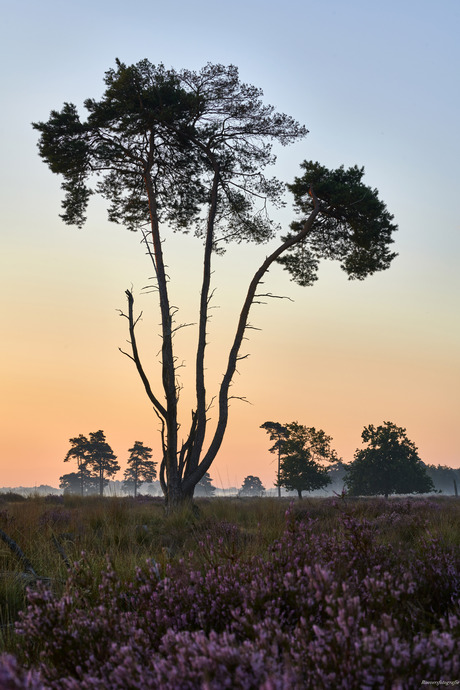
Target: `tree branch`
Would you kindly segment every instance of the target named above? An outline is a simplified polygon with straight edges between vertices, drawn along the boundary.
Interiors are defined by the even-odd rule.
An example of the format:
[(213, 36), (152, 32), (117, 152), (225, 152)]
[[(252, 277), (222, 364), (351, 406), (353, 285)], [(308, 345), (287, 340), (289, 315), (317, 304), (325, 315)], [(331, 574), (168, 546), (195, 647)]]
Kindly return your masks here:
[(289, 238), (268, 256), (256, 272), (249, 286), (240, 315), (236, 333), (232, 347), (230, 351), (227, 368), (222, 381), (219, 394), (219, 416), (217, 426), (211, 443), (202, 461), (195, 471), (185, 483), (184, 490), (188, 489), (188, 481), (191, 485), (198, 475), (198, 481), (209, 468), (221, 445), (228, 420), (228, 396), (229, 388), (235, 372), (240, 348), (247, 327), (249, 312), (255, 296), (257, 288), (263, 277), (273, 263), (286, 251), (291, 247), (300, 242), (309, 234), (320, 209), (320, 203), (313, 189), (310, 188), (309, 193), (314, 201), (314, 207), (298, 234)]
[(166, 419), (166, 410), (154, 394), (151, 388), (150, 383), (145, 373), (140, 360), (135, 334), (135, 326), (139, 319), (134, 320), (133, 312), (134, 298), (132, 293), (129, 289), (125, 291), (128, 302), (128, 316), (121, 314), (128, 319), (129, 325), (130, 341), (133, 354), (132, 356), (120, 349), (120, 351), (134, 361), (139, 375), (143, 383), (146, 392), (156, 412)]

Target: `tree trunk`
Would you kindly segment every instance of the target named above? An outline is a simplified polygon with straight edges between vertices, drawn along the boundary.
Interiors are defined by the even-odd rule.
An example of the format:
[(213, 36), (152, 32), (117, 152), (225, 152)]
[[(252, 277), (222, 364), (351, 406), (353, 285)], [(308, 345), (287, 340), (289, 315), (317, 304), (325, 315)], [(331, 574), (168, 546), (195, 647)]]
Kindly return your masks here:
[(298, 489), (297, 488), (298, 494), (299, 501), (301, 498), (302, 500), (302, 490)]
[(127, 315), (131, 339), (132, 355), (128, 355), (135, 363), (147, 394), (162, 425), (163, 457), (160, 470), (160, 481), (165, 497), (167, 512), (173, 511), (192, 501), (195, 487), (209, 469), (219, 450), (227, 427), (228, 415), (229, 391), (238, 361), (244, 357), (240, 355), (240, 349), (248, 324), (249, 313), (262, 279), (273, 263), (288, 249), (302, 240), (309, 234), (319, 210), (319, 201), (310, 189), (315, 205), (313, 210), (300, 231), (296, 236), (285, 241), (265, 259), (251, 280), (240, 314), (236, 331), (218, 396), (218, 417), (216, 429), (204, 457), (200, 461), (206, 429), (206, 391), (204, 383), (204, 359), (206, 344), (206, 330), (210, 290), (211, 260), (214, 221), (216, 210), (219, 172), (216, 167), (208, 224), (200, 307), (199, 337), (196, 364), (196, 382), (197, 410), (192, 413), (192, 423), (188, 439), (178, 451), (178, 396), (173, 349), (172, 313), (169, 301), (166, 270), (163, 257), (155, 195), (149, 169), (145, 171), (145, 181), (150, 211), (152, 248), (145, 242), (154, 267), (158, 286), (161, 316), (162, 336), (162, 379), (166, 405), (162, 404), (153, 393), (139, 357), (134, 330), (137, 322), (133, 314), (133, 294), (127, 289), (129, 311)]
[(275, 251), (266, 258), (254, 275), (250, 283), (239, 317), (237, 328), (229, 355), (226, 370), (223, 377), (218, 396), (218, 420), (215, 432), (205, 456), (199, 464), (184, 480), (185, 491), (193, 493), (194, 487), (209, 469), (219, 450), (227, 427), (228, 414), (229, 391), (238, 361), (245, 357), (240, 355), (240, 350), (245, 333), (248, 327), (248, 317), (255, 298), (257, 289), (268, 270), (276, 260), (290, 248), (304, 239), (310, 232), (320, 208), (320, 204), (314, 192), (310, 190), (315, 203), (315, 206), (298, 234), (282, 243)]
[(165, 502), (165, 509), (168, 514), (192, 504), (193, 500), (194, 490), (194, 485), (191, 490), (185, 491), (182, 482), (180, 481), (168, 482), (166, 487)]
[(280, 468), (281, 458), (280, 447), (278, 447), (278, 492), (278, 498), (281, 498), (281, 494), (280, 475)]

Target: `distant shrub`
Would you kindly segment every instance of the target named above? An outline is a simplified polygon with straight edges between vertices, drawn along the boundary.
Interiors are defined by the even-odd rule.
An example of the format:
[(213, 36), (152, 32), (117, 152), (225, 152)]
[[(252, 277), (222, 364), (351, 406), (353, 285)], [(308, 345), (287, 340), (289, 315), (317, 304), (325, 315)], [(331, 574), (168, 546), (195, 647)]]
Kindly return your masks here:
[(6, 503), (14, 503), (23, 502), (27, 500), (27, 497), (26, 497), (21, 494), (15, 492), (9, 491), (10, 492), (0, 493), (0, 501)]
[(50, 504), (63, 505), (64, 503), (64, 497), (63, 495), (55, 494), (47, 494), (44, 499), (45, 503)]

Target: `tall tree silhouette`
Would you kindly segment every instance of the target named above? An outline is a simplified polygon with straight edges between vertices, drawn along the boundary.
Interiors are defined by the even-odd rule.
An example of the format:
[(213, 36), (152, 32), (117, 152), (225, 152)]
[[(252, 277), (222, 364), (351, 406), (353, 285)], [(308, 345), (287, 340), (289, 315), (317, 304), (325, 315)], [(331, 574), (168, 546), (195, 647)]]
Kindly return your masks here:
[(72, 447), (68, 452), (64, 461), (66, 461), (73, 457), (77, 458), (82, 488), (85, 476), (88, 476), (88, 471), (92, 478), (97, 477), (99, 486), (99, 493), (102, 497), (106, 479), (112, 477), (120, 468), (112, 449), (105, 439), (105, 433), (100, 429), (99, 431), (90, 433), (88, 438), (81, 434), (77, 437), (70, 439)]
[(129, 449), (130, 455), (128, 461), (128, 466), (124, 473), (124, 489), (133, 490), (134, 496), (137, 496), (138, 485), (144, 482), (151, 482), (156, 479), (156, 461), (152, 461), (152, 449), (146, 446), (144, 446), (142, 442), (136, 441), (133, 447)]
[[(33, 123), (40, 135), (38, 152), (53, 172), (63, 176), (63, 221), (82, 226), (90, 196), (98, 192), (109, 202), (108, 219), (142, 233), (154, 269), (161, 319), (162, 348), (161, 352), (162, 392), (154, 390), (144, 368), (134, 332), (140, 317), (134, 314), (134, 293), (126, 290), (130, 351), (126, 353), (135, 365), (150, 402), (160, 422), (162, 454), (159, 477), (169, 509), (192, 498), (195, 486), (209, 469), (220, 448), (227, 427), (230, 388), (241, 353), (241, 345), (249, 327), (249, 314), (253, 303), (273, 294), (257, 292), (265, 274), (279, 260), (300, 285), (313, 284), (320, 259), (338, 259), (350, 278), (361, 278), (388, 267), (394, 256), (389, 250), (395, 225), (376, 191), (362, 184), (363, 168), (329, 170), (316, 163), (304, 162), (302, 175), (290, 187), (299, 216), (288, 235), (279, 237), (279, 229), (269, 216), (269, 208), (283, 203), (284, 184), (263, 174), (266, 167), (275, 162), (272, 144), (288, 145), (303, 138), (308, 131), (292, 118), (263, 103), (261, 90), (241, 82), (236, 67), (208, 64), (198, 71), (168, 69), (143, 60), (129, 67), (117, 60), (115, 68), (105, 72), (106, 89), (101, 100), (86, 99), (87, 120), (81, 121), (76, 106), (67, 102), (60, 111), (53, 110), (48, 121)], [(187, 231), (192, 227), (203, 243), (203, 264), (195, 363), (195, 403), (185, 440), (179, 440), (179, 398), (174, 335), (180, 326), (175, 321), (176, 308), (171, 304), (163, 239), (169, 229)], [(238, 243), (275, 241), (274, 247), (255, 271), (247, 289), (219, 389), (210, 395), (205, 387), (205, 356), (207, 343), (213, 252), (221, 251), (230, 240)], [(208, 435), (209, 407), (215, 397), (218, 402), (216, 426)]]
[[(91, 482), (92, 474), (90, 469), (87, 465), (88, 457), (88, 440), (84, 435), (80, 434), (79, 436), (69, 439), (71, 446), (64, 459), (65, 462), (75, 459), (77, 463), (77, 473), (69, 473), (76, 476), (69, 479), (66, 474), (60, 479), (65, 481), (66, 487), (61, 488), (68, 488), (67, 485), (70, 481), (72, 485), (73, 489), (75, 489), (75, 480), (78, 479), (80, 492), (82, 497), (87, 491)], [(67, 480), (63, 479), (67, 477)]]

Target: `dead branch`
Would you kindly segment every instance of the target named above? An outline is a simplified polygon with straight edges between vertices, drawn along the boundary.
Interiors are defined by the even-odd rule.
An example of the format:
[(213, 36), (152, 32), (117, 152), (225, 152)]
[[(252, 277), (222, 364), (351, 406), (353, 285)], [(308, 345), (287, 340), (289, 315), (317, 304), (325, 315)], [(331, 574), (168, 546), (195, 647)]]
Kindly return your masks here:
[(35, 578), (39, 577), (29, 559), (25, 555), (15, 541), (8, 536), (4, 531), (0, 529), (0, 539), (9, 547), (12, 552), (19, 560), (23, 566), (26, 572), (30, 574)]
[[(291, 297), (285, 296), (275, 295), (271, 293), (262, 293), (258, 294), (253, 295), (255, 299), (258, 298), (258, 299), (263, 298), (284, 299), (286, 299), (292, 302), (294, 302), (294, 301)], [(258, 302), (253, 302), (256, 303)]]
[(52, 540), (55, 547), (62, 559), (68, 570), (73, 570), (72, 564), (70, 562), (58, 538), (53, 534), (52, 536)]
[(132, 349), (132, 355), (131, 359), (134, 361), (140, 377), (144, 385), (147, 394), (156, 412), (157, 412), (166, 419), (166, 410), (154, 394), (151, 388), (150, 383), (143, 369), (139, 356), (135, 334), (135, 326), (139, 319), (134, 320), (133, 312), (134, 298), (132, 293), (129, 289), (125, 291), (128, 302), (128, 313), (129, 331), (131, 340), (130, 341)]

